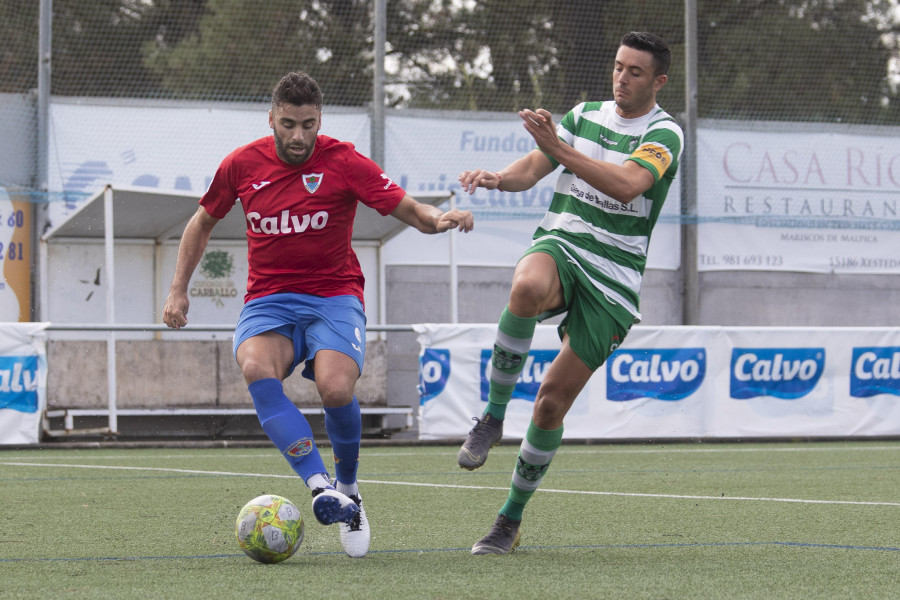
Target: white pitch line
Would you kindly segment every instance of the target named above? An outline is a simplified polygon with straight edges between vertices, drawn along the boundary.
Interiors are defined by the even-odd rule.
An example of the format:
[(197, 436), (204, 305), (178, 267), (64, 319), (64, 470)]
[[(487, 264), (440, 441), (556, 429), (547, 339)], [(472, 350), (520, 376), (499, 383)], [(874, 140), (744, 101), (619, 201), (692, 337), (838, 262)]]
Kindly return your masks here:
[[(628, 448), (617, 450), (610, 447), (598, 451), (609, 454), (626, 453), (648, 454), (667, 453), (727, 453), (731, 452), (744, 453), (771, 452), (813, 452), (854, 451), (900, 451), (900, 444), (893, 446), (856, 446), (842, 447), (834, 446), (804, 447), (768, 447), (764, 445), (751, 447), (705, 447), (687, 446), (679, 444), (678, 448), (673, 446), (653, 448)], [(589, 450), (571, 450), (564, 446), (566, 453), (593, 453)]]
[(0, 462), (0, 465), (15, 466), (49, 467), (58, 468), (76, 468), (110, 470), (148, 471), (211, 475), (247, 477), (267, 477), (291, 479), (298, 477), (295, 475), (262, 474), (256, 473), (245, 473), (218, 471), (167, 468), (149, 467), (120, 466), (104, 465), (92, 465), (37, 463), (9, 462)]
[(887, 506), (900, 507), (900, 502), (851, 501), (841, 500), (819, 500), (763, 497), (717, 496), (700, 496), (665, 494), (654, 494), (619, 492), (585, 491), (574, 492), (566, 490), (548, 489), (542, 491), (553, 493), (574, 493), (592, 495), (604, 495), (634, 497), (668, 498), (677, 499), (757, 501), (811, 504), (846, 505)]
[[(881, 446), (861, 445), (857, 446), (771, 447), (766, 445), (749, 447), (715, 447), (715, 444), (706, 444), (703, 448), (690, 444), (676, 444), (647, 448), (629, 448), (625, 446), (610, 445), (588, 449), (581, 448), (577, 445), (564, 445), (561, 451), (566, 455), (603, 455), (638, 454), (727, 453), (789, 452), (793, 453), (816, 452), (875, 451), (900, 451), (900, 444), (892, 446)], [(106, 455), (92, 455), (89, 460), (136, 460), (189, 459), (206, 460), (211, 454), (205, 454), (198, 458), (197, 454), (135, 455), (118, 453)], [(430, 456), (436, 452), (418, 451), (388, 452), (367, 450), (364, 446), (361, 450), (361, 457), (366, 458)], [(278, 457), (278, 453), (273, 449), (260, 449), (259, 453), (229, 454), (227, 458), (257, 459), (261, 457)], [(511, 446), (492, 449), (494, 454), (513, 455), (519, 451), (518, 446)], [(216, 448), (203, 448), (212, 452), (214, 457), (217, 450), (232, 450)], [(458, 447), (454, 446), (446, 451), (455, 454)], [(39, 458), (30, 457), (30, 460), (41, 460)], [(56, 460), (55, 456), (45, 460)]]
[[(707, 496), (598, 491), (547, 489), (538, 488), (537, 492), (567, 494), (606, 496), (701, 500), (777, 502), (809, 504), (879, 506), (900, 507), (900, 502), (849, 501), (845, 500), (819, 500), (763, 497)], [(13, 462), (0, 462), (0, 465), (63, 468), (73, 468), (115, 470), (166, 472), (192, 474), (245, 477), (295, 479), (296, 475), (265, 474), (168, 468), (98, 465), (54, 464)], [(360, 479), (359, 483), (382, 485), (393, 485), (453, 489), (478, 490), (476, 491), (493, 490), (508, 491), (509, 487), (427, 483)]]
[[(208, 460), (211, 458), (217, 458), (225, 455), (209, 454), (193, 454), (186, 454), (150, 455), (128, 454), (120, 454), (102, 455), (92, 454), (89, 456), (85, 456), (85, 460), (145, 460), (182, 459), (197, 460)], [(239, 454), (235, 455), (231, 454), (227, 455), (227, 459), (250, 459), (257, 460), (261, 458), (280, 458), (280, 454), (273, 448), (270, 450), (260, 450), (260, 452), (253, 454)], [(58, 457), (28, 457), (26, 460), (58, 460)]]
[[(732, 500), (822, 504), (851, 505), (886, 506), (895, 506), (900, 507), (900, 502), (849, 501), (839, 500), (817, 500), (784, 498), (752, 497), (705, 496), (619, 492), (592, 491), (580, 490), (564, 490), (548, 488), (538, 488), (538, 492), (566, 494), (658, 498), (701, 500)], [(508, 491), (510, 487), (469, 486), (450, 484), (440, 484), (388, 481), (371, 480), (360, 480), (360, 483), (387, 485), (398, 485), (445, 488), (454, 488), (476, 490), (501, 490)]]

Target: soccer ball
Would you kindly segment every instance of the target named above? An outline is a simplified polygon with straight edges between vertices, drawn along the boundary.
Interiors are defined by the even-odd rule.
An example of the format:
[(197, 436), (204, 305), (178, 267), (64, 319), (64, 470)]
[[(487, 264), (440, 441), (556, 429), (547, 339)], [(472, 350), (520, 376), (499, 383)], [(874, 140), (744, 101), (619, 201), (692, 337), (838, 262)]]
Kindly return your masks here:
[(275, 495), (262, 495), (248, 502), (241, 510), (237, 518), (235, 531), (239, 546), (250, 558), (262, 563), (279, 563), (293, 555), (302, 543), (304, 536), (304, 523), (299, 510), (289, 499)]

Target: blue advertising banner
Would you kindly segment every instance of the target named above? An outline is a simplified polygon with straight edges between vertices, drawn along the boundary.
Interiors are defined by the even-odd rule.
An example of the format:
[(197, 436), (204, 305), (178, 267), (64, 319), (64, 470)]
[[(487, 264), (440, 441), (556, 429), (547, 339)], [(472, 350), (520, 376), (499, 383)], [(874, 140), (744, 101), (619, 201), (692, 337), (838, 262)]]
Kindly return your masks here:
[(46, 348), (44, 336), (45, 323), (1, 323), (0, 328), (0, 445), (34, 444), (39, 441), (43, 413), (46, 406), (46, 387), (47, 371)]
[[(576, 399), (566, 419), (564, 437), (572, 439), (633, 439), (900, 436), (900, 330), (892, 328), (637, 327), (594, 375)], [(420, 357), (420, 435), (421, 439), (463, 438), (472, 426), (471, 418), (482, 414), (486, 405), (491, 352), (496, 332), (495, 324), (425, 324), (416, 326), (422, 351)], [(541, 381), (561, 345), (554, 326), (539, 325), (507, 410), (503, 436), (521, 440), (526, 430)]]

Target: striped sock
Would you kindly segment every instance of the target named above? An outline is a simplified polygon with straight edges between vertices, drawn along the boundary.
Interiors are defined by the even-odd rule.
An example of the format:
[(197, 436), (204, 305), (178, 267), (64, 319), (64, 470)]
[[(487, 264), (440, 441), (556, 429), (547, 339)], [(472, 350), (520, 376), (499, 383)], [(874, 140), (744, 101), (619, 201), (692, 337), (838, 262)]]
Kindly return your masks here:
[(516, 466), (513, 474), (511, 486), (507, 501), (499, 512), (514, 520), (521, 521), (525, 506), (539, 486), (549, 466), (551, 461), (561, 444), (564, 427), (553, 430), (545, 430), (538, 428), (532, 420), (521, 444)]
[(510, 400), (517, 381), (527, 359), (538, 318), (522, 318), (513, 314), (507, 306), (501, 315), (491, 361), (490, 386), (488, 397), (488, 405), (485, 412), (500, 420), (504, 419), (507, 405)]

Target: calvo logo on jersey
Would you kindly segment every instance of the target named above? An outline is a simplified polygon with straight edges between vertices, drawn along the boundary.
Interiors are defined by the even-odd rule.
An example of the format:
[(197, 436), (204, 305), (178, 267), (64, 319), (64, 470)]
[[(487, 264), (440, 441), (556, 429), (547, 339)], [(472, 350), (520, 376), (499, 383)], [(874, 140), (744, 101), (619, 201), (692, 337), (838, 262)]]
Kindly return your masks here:
[(850, 376), (850, 395), (854, 397), (869, 397), (881, 394), (890, 394), (900, 396), (900, 347), (862, 347), (853, 349), (852, 358), (852, 366)]
[[(534, 402), (539, 388), (551, 364), (558, 354), (560, 350), (533, 350), (529, 352), (513, 391), (512, 398)], [(489, 349), (482, 349), (480, 361), (481, 383), (481, 399), (484, 403), (488, 401), (490, 371), (493, 351)]]
[(25, 413), (35, 413), (38, 409), (38, 383), (37, 376), (38, 356), (0, 356), (0, 409), (9, 409)]
[(420, 405), (440, 394), (445, 388), (451, 372), (450, 351), (446, 349), (425, 348), (419, 359), (419, 382), (417, 386), (420, 398)]
[(320, 187), (323, 177), (323, 173), (313, 173), (311, 174), (303, 174), (302, 179), (305, 187), (310, 193), (314, 193)]
[(704, 380), (706, 368), (706, 348), (678, 348), (676, 349), (618, 349), (607, 361), (607, 399), (614, 401), (625, 401), (640, 398), (655, 398), (660, 400), (673, 401), (680, 400), (694, 393), (700, 386)]
[(783, 399), (795, 399), (805, 396), (813, 390), (823, 373), (825, 361), (825, 348), (734, 348), (732, 352), (730, 383), (730, 397), (737, 399), (746, 399), (761, 396), (770, 396)]

